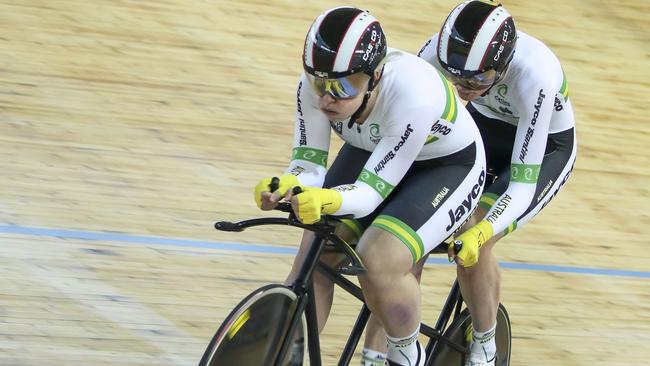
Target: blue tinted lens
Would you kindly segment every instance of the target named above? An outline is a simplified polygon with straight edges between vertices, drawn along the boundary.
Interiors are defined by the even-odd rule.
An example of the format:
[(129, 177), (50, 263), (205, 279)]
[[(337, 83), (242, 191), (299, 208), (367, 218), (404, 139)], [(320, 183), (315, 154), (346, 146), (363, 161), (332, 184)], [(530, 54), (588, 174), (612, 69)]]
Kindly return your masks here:
[(360, 74), (354, 74), (349, 76), (335, 79), (328, 79), (315, 77), (311, 75), (308, 75), (309, 80), (313, 88), (317, 95), (322, 97), (323, 95), (328, 94), (335, 99), (348, 99), (356, 97), (360, 92), (364, 83), (367, 82)]

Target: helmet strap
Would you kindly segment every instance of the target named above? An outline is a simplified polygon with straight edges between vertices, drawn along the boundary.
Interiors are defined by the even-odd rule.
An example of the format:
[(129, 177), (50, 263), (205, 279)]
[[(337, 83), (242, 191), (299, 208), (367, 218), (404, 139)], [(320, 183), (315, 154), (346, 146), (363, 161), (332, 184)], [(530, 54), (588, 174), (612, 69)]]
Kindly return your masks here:
[(500, 70), (495, 70), (497, 71), (497, 75), (493, 84), (480, 96), (484, 96), (488, 94), (492, 87), (502, 81), (506, 74), (508, 70), (509, 66), (514, 54), (514, 49), (507, 61), (504, 65)]

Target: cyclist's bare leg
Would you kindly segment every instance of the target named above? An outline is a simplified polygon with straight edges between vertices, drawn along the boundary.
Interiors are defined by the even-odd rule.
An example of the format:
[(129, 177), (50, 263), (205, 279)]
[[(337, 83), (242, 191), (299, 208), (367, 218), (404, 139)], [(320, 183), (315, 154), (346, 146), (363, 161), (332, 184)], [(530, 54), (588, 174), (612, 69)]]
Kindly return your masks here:
[[(419, 328), (421, 299), (420, 289), (418, 281), (411, 271), (413, 264), (412, 254), (402, 242), (392, 234), (382, 229), (372, 226), (366, 230), (357, 247), (357, 251), (366, 265), (367, 271), (364, 275), (359, 276), (366, 302), (373, 313), (380, 318), (388, 337), (398, 339), (400, 343), (408, 341), (408, 347), (400, 350), (406, 353), (408, 358), (414, 361), (418, 351), (414, 342)], [(388, 354), (391, 358), (391, 348), (389, 345)]]
[[(364, 348), (374, 350), (382, 353), (386, 353), (386, 333), (380, 319), (376, 316), (371, 314), (366, 329), (366, 334), (364, 342)], [(422, 259), (411, 269), (419, 284), (421, 278), (422, 272), (424, 264), (428, 255)]]
[[(480, 250), (478, 263), (469, 268), (457, 266), (457, 275), (463, 297), (471, 313), (473, 328), (472, 334), (474, 339), (481, 341), (472, 342), (470, 347), (469, 364), (474, 360), (490, 361), (495, 359), (496, 345), (494, 336), (496, 327), (496, 322), (500, 293), (500, 269), (492, 250), (497, 241), (504, 235), (500, 233), (484, 244)], [(468, 227), (485, 216), (486, 211), (479, 207), (470, 221), (464, 228)]]
[(495, 324), (500, 295), (500, 268), (492, 250), (497, 240), (489, 240), (481, 249), (478, 263), (474, 266), (469, 268), (458, 267), (458, 279), (463, 297), (469, 308), (472, 315), (472, 322), (475, 330), (482, 332), (489, 330)]
[(366, 334), (364, 344), (364, 349), (371, 349), (382, 353), (386, 353), (386, 334), (384, 330), (383, 325), (378, 317), (371, 313), (368, 323), (366, 327)]
[[(500, 295), (500, 271), (498, 262), (492, 252), (492, 250), (497, 241), (503, 237), (502, 233), (498, 233), (480, 248), (479, 260), (477, 264), (468, 268), (457, 266), (457, 275), (463, 297), (471, 313), (473, 326), (476, 331), (483, 332), (488, 330), (495, 324)], [(465, 229), (470, 227), (484, 217), (487, 212), (484, 208), (478, 207), (471, 218), (459, 232), (460, 233)]]

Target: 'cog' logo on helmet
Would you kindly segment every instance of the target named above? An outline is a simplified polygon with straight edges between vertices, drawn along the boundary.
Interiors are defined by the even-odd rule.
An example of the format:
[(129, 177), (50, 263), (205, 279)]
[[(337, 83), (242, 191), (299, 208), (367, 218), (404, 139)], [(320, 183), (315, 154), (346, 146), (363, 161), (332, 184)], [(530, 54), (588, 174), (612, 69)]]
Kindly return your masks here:
[(373, 51), (377, 46), (377, 48), (381, 46), (381, 39), (378, 40), (379, 36), (378, 32), (374, 29), (371, 31), (371, 35), (370, 40), (364, 54), (362, 58), (364, 61), (368, 61), (371, 65), (376, 55)]
[(315, 70), (314, 72), (315, 76), (323, 78), (328, 78), (329, 74), (326, 72), (319, 71)]
[(496, 54), (493, 59), (494, 61), (498, 61), (501, 55), (501, 54), (505, 49), (505, 45), (508, 40), (508, 36), (509, 34), (507, 30), (504, 30), (503, 33), (501, 43), (498, 49)]

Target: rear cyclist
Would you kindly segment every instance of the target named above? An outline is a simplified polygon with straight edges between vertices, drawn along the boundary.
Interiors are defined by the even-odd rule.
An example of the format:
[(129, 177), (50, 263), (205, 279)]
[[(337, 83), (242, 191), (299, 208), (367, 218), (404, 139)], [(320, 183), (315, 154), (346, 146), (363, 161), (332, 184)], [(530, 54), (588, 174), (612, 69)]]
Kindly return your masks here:
[[(432, 248), (455, 231), (476, 207), (486, 177), (484, 150), (478, 129), (448, 81), (428, 63), (414, 55), (388, 48), (380, 23), (367, 12), (356, 8), (341, 7), (326, 11), (314, 21), (305, 40), (303, 59), (304, 72), (298, 83), (293, 157), (275, 192), (269, 192), (270, 178), (264, 179), (255, 188), (255, 198), (260, 208), (270, 210), (284, 197), (290, 199), (298, 218), (306, 223), (317, 222), (322, 214), (353, 215), (345, 227), (358, 236), (357, 250), (368, 271), (359, 278), (367, 304), (384, 326), (388, 337), (388, 362), (392, 365), (425, 365), (424, 348), (417, 342), (420, 320), (420, 287), (411, 270)], [(320, 330), (323, 326), (332, 303), (333, 284), (316, 272), (314, 280)], [(331, 168), (326, 169), (331, 130), (345, 141)], [(313, 238), (310, 233), (305, 233), (288, 282), (295, 277)], [(292, 196), (290, 189), (301, 185), (303, 192)]]
[(575, 120), (569, 97), (566, 77), (557, 58), (546, 45), (524, 32), (516, 31), (513, 19), (502, 5), (484, 1), (473, 0), (462, 3), (451, 11), (441, 29), (421, 49), (419, 56), (442, 70), (455, 85), (462, 99), (469, 101), (467, 107), (478, 126), (485, 145), (488, 171), (497, 177), (481, 197), (479, 207), (456, 239), (463, 243), (463, 249), (457, 254), (450, 245), (450, 258), (454, 258), (458, 266), (458, 278), (463, 296), (470, 310), (474, 329), (467, 365), (494, 365), (496, 348), (494, 338), (500, 287), (499, 265), (492, 253), (493, 245), (501, 238), (527, 222), (549, 203), (569, 178), (576, 157)]

